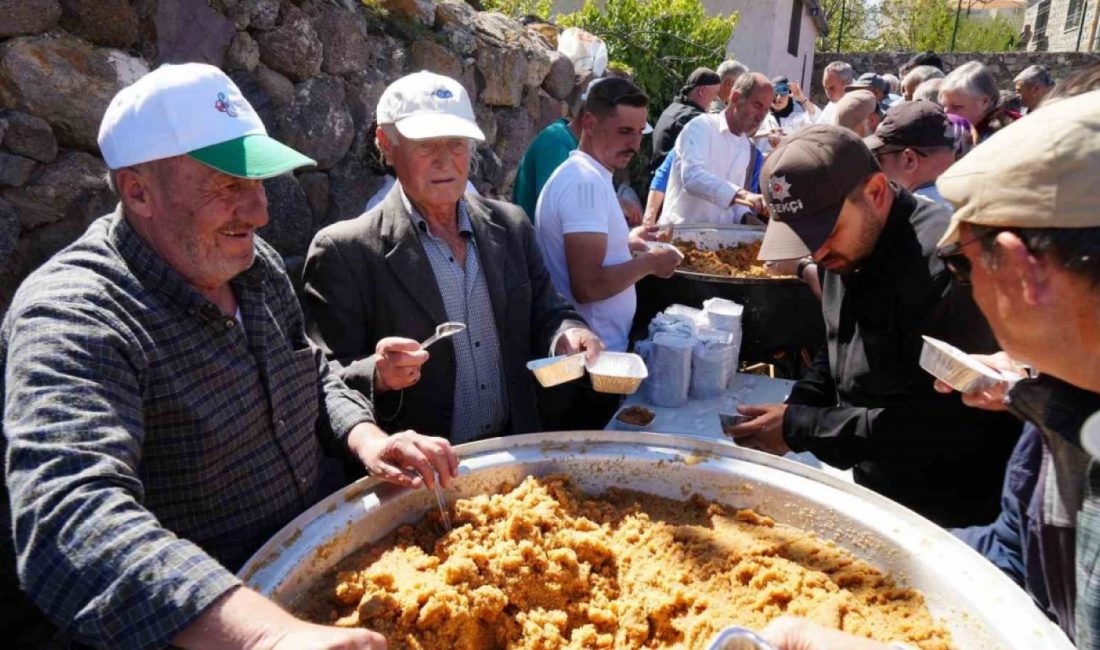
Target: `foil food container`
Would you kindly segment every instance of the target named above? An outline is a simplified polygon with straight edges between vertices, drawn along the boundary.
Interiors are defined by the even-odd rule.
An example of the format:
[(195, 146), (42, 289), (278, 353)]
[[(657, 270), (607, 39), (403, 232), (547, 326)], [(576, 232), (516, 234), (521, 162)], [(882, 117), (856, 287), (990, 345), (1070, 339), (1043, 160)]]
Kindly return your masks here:
[(598, 392), (626, 395), (633, 394), (648, 375), (646, 364), (640, 356), (632, 353), (602, 352), (594, 363), (586, 363), (586, 368), (592, 382), (593, 389)]
[[(1033, 604), (1030, 597), (996, 567), (945, 530), (883, 496), (801, 464), (716, 440), (640, 432), (577, 431), (533, 434), (497, 438), (456, 446), (461, 461), (459, 476), (446, 494), (449, 501), (497, 491), (505, 483), (517, 484), (529, 475), (566, 474), (584, 492), (596, 495), (611, 487), (637, 490), (678, 500), (694, 493), (732, 508), (750, 507), (790, 525), (814, 532), (892, 576), (900, 585), (920, 589), (933, 616), (950, 630), (958, 649), (1072, 650), (1073, 645)], [(245, 584), (282, 605), (293, 608), (323, 574), (360, 547), (379, 540), (400, 525), (414, 523), (437, 505), (430, 490), (411, 490), (366, 477), (312, 506), (268, 541), (238, 572)]]
[(758, 635), (751, 631), (740, 627), (730, 627), (723, 630), (711, 640), (706, 650), (774, 650), (774, 647)]
[(559, 385), (582, 377), (585, 371), (585, 356), (583, 352), (578, 354), (557, 356), (530, 361), (526, 365), (527, 369), (531, 371), (541, 386), (547, 388)]
[(961, 393), (986, 390), (1008, 380), (996, 370), (989, 367), (957, 348), (943, 341), (927, 336), (923, 336), (924, 343), (919, 360), (920, 367)]

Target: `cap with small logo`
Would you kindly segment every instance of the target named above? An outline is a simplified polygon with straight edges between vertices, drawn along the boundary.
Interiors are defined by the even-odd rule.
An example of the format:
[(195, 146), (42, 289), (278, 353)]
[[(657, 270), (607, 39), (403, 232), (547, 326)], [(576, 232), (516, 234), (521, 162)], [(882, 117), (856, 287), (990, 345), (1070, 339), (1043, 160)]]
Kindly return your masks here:
[(860, 138), (848, 129), (831, 125), (815, 125), (801, 130), (791, 136), (767, 158), (761, 173), (761, 188), (771, 216), (759, 255), (760, 260), (785, 260), (808, 256), (822, 246), (835, 227), (846, 198), (870, 173), (880, 170), (877, 163)]
[(911, 147), (956, 147), (955, 128), (940, 105), (926, 100), (917, 100), (898, 104), (888, 111), (874, 133), (863, 140), (872, 151), (887, 148), (899, 150)]
[(846, 86), (844, 90), (849, 91), (862, 89), (875, 90), (885, 93), (888, 91), (889, 85), (881, 76), (873, 72), (869, 72), (863, 74), (854, 82)]
[(246, 178), (259, 179), (280, 175), (298, 167), (317, 164), (313, 160), (269, 137), (260, 118), (232, 80), (216, 67), (202, 63), (164, 64), (118, 92), (111, 101), (100, 124), (98, 144), (109, 169), (118, 169), (156, 160), (185, 155), (229, 175)]
[(1100, 228), (1100, 202), (1096, 190), (1097, 171), (1100, 167), (1100, 90), (1087, 93), (1045, 105), (1005, 128), (972, 150), (939, 177), (936, 184), (943, 197), (956, 207), (940, 246), (958, 243), (960, 222), (1007, 228)]
[(376, 113), (378, 125), (393, 124), (404, 138), (416, 140), (437, 138), (462, 137), (484, 142), (485, 136), (477, 124), (472, 105), (465, 89), (457, 80), (425, 70), (405, 76), (395, 81), (386, 88), (379, 100)]

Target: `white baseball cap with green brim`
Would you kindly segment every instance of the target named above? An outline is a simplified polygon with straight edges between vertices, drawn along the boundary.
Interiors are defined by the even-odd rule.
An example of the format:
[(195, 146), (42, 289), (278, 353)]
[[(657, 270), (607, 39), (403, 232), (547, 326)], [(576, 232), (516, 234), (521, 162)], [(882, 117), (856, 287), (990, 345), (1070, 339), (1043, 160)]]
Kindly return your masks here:
[(249, 179), (264, 179), (280, 175), (302, 166), (315, 165), (315, 161), (270, 137), (258, 115), (230, 78), (214, 66), (197, 63), (163, 65), (117, 93), (108, 107), (100, 126), (98, 141), (103, 157), (110, 169), (118, 169), (156, 160), (185, 155), (226, 174)]

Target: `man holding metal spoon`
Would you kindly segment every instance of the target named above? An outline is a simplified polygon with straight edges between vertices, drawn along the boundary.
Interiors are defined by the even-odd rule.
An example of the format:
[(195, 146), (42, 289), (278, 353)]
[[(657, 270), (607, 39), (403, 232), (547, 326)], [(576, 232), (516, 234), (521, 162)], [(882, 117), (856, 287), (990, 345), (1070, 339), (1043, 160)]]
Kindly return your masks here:
[[(604, 345), (555, 289), (541, 257), (530, 220), (518, 208), (464, 193), (474, 143), (484, 140), (465, 89), (455, 79), (421, 71), (399, 79), (385, 90), (377, 108), (379, 148), (396, 171), (397, 185), (375, 210), (321, 230), (314, 240), (305, 266), (303, 303), (309, 332), (347, 383), (372, 399), (387, 430), (409, 429), (445, 437), (452, 443), (539, 430), (534, 384), (525, 362), (548, 355), (585, 352), (594, 357)], [(464, 322), (467, 329), (432, 348), (433, 360), (417, 341), (427, 338), (438, 324), (448, 321)]]

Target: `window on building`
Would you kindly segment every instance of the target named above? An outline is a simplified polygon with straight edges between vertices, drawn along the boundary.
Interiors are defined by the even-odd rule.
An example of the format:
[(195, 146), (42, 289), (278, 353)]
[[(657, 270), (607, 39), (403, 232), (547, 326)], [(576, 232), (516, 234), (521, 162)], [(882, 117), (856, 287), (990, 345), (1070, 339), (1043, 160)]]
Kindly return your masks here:
[(1067, 11), (1067, 16), (1065, 26), (1065, 31), (1079, 30), (1085, 3), (1085, 0), (1069, 0)]
[(793, 0), (792, 4), (788, 44), (788, 51), (790, 55), (797, 57), (799, 53), (799, 46), (803, 12), (803, 4), (802, 0)]
[(1033, 31), (1033, 38), (1035, 45), (1034, 49), (1038, 51), (1045, 51), (1048, 45), (1047, 32), (1047, 28), (1049, 17), (1051, 0), (1041, 0), (1037, 6)]
[(1050, 0), (1041, 0), (1038, 4), (1036, 12), (1036, 16), (1034, 28), (1034, 34), (1037, 36), (1046, 34), (1047, 26), (1049, 18), (1050, 6)]

